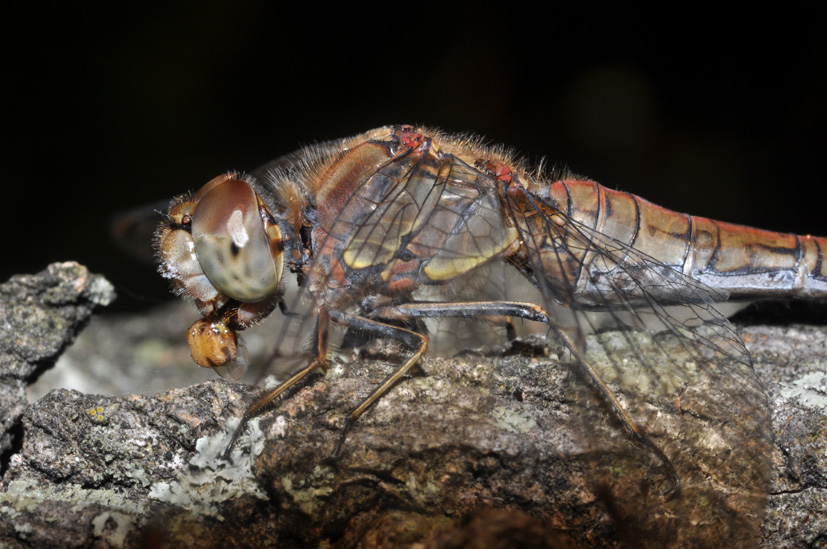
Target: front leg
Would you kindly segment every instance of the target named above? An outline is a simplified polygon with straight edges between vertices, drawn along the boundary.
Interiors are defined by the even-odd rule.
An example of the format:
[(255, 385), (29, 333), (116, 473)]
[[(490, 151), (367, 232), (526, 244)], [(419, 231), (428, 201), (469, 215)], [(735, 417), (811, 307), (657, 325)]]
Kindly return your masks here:
[(373, 390), (370, 395), (349, 414), (345, 421), (331, 458), (336, 459), (340, 452), (351, 425), (374, 403), (386, 393), (400, 378), (404, 376), (426, 351), (429, 343), (425, 336), (416, 332), (374, 320), (338, 311), (330, 311), (325, 307), (321, 307), (317, 319), (314, 341), (314, 355), (309, 364), (296, 372), (288, 379), (262, 397), (246, 410), (225, 451), (224, 456), (228, 457), (234, 444), (248, 422), (264, 408), (290, 388), (312, 372), (320, 368), (326, 371), (327, 367), (326, 356), (327, 351), (329, 326), (331, 321), (355, 330), (367, 332), (384, 337), (400, 340), (415, 352), (392, 374)]
[(263, 396), (245, 411), (224, 452), (224, 457), (229, 458), (233, 446), (248, 422), (254, 417), (265, 407), (278, 397), (285, 391), (303, 379), (309, 374), (320, 368), (326, 372), (327, 368), (327, 354), (329, 329), (331, 317), (327, 308), (322, 305), (316, 318), (316, 323), (314, 333), (314, 344), (313, 355), (309, 364), (294, 373), (284, 382)]

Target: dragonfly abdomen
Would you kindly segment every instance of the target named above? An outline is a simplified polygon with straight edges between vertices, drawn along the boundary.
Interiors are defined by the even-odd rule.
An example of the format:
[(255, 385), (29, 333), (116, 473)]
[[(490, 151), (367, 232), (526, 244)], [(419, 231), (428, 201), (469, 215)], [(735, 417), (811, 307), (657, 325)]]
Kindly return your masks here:
[(827, 298), (827, 270), (824, 265), (822, 251), (827, 249), (827, 239), (816, 237), (774, 232), (692, 216), (693, 224), (692, 253), (690, 257), (692, 264), (691, 276), (710, 286), (728, 291), (731, 298), (745, 299), (763, 297), (776, 297)]
[[(632, 194), (608, 189), (592, 181), (569, 180), (552, 183), (543, 199), (556, 205), (568, 218), (583, 226), (582, 230), (572, 227), (561, 233), (560, 243), (572, 250), (580, 250), (580, 272), (569, 274), (576, 283), (578, 296), (588, 304), (595, 304), (595, 292), (600, 292), (599, 303), (606, 305), (608, 288), (599, 286), (600, 279), (630, 269), (649, 269), (655, 264), (664, 265), (722, 292), (731, 299), (751, 299), (765, 297), (827, 298), (827, 268), (824, 264), (822, 250), (827, 250), (827, 239), (761, 230), (671, 211)], [(634, 294), (652, 293), (652, 287), (622, 287), (625, 299), (634, 299)], [(668, 286), (655, 289), (659, 298), (669, 302), (682, 302), (681, 295), (670, 296)], [(633, 248), (637, 255), (621, 251), (626, 247)], [(614, 247), (618, 253), (606, 253)]]

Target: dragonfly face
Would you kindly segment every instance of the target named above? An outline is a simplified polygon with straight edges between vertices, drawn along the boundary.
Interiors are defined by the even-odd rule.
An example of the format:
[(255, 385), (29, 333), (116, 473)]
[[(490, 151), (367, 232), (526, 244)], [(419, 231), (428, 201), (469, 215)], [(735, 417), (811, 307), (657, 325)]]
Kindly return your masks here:
[(177, 293), (193, 299), (204, 317), (192, 325), (187, 334), (194, 360), (203, 367), (229, 368), (232, 376), (237, 377), (245, 362), (235, 330), (249, 326), (268, 314), (282, 296), (282, 287), (284, 238), (281, 228), (248, 180), (232, 173), (217, 177), (206, 184), (194, 196), (184, 196), (173, 200), (164, 223), (156, 237), (161, 274), (172, 281)]

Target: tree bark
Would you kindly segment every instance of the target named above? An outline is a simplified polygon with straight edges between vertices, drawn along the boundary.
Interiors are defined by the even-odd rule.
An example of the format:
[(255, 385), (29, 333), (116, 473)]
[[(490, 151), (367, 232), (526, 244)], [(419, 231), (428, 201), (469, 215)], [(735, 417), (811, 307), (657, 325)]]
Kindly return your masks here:
[[(504, 356), (466, 352), (452, 358), (425, 357), (421, 370), (401, 382), (352, 426), (337, 461), (330, 460), (344, 417), (393, 369), (394, 349), (377, 346), (336, 356), (327, 376), (313, 376), (250, 424), (228, 460), (220, 456), (241, 413), (260, 390), (219, 380), (148, 394), (132, 394), (130, 390), (152, 386), (118, 371), (124, 361), (164, 379), (164, 365), (194, 370), (180, 344), (188, 321), (179, 321), (168, 307), (129, 318), (110, 318), (92, 325), (68, 363), (84, 366), (98, 387), (106, 377), (117, 397), (57, 388), (23, 409), (22, 387), (74, 337), (91, 311), (111, 300), (111, 288), (78, 265), (64, 265), (0, 286), (4, 315), (2, 393), (16, 400), (3, 407), (3, 477), (0, 486), (0, 543), (8, 546), (133, 547), (159, 542), (185, 547), (225, 546), (338, 547), (654, 546), (815, 547), (827, 540), (827, 414), (827, 329), (811, 326), (741, 326), (738, 331), (752, 353), (760, 391), (733, 365), (697, 369), (663, 391), (642, 377), (613, 376), (609, 362), (602, 371), (649, 442), (636, 442), (600, 404), (590, 387), (578, 382), (541, 337), (508, 344)], [(64, 311), (65, 325), (55, 322), (55, 311)], [(665, 463), (649, 443), (669, 457)], [(670, 466), (681, 480), (678, 492)]]

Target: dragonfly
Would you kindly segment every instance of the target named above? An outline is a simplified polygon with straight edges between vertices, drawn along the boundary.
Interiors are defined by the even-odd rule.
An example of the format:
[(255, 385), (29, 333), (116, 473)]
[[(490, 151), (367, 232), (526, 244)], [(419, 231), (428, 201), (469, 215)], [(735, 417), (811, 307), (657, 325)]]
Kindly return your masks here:
[[(533, 169), (502, 147), (486, 145), (479, 137), (450, 135), (428, 128), (400, 125), (377, 128), (358, 136), (310, 146), (272, 162), (254, 175), (232, 172), (220, 175), (195, 192), (173, 199), (154, 238), (161, 275), (170, 280), (175, 293), (193, 301), (201, 315), (186, 332), (194, 362), (237, 379), (247, 366), (240, 332), (280, 310), (287, 322), (276, 338), (273, 361), (295, 359), (303, 361), (287, 379), (248, 407), (228, 446), (228, 454), (247, 423), (291, 387), (329, 364), (331, 331), (336, 329), (399, 342), (408, 351), (401, 365), (346, 416), (333, 455), (338, 456), (352, 424), (409, 373), (427, 351), (432, 338), (424, 326), (430, 319), (458, 319), (488, 325), (512, 335), (515, 318), (545, 326), (571, 357), (571, 363), (616, 418), (629, 438), (655, 456), (671, 479), (666, 493), (680, 492), (681, 480), (663, 449), (653, 442), (619, 398), (610, 375), (596, 367), (594, 353), (588, 351), (588, 335), (612, 326), (620, 329), (624, 358), (620, 360), (617, 345), (598, 338), (598, 351), (621, 370), (631, 363), (652, 371), (672, 365), (687, 382), (686, 363), (714, 379), (733, 378), (762, 395), (747, 349), (717, 306), (720, 302), (790, 297), (816, 299), (827, 297), (827, 270), (822, 259), (827, 239), (765, 231), (667, 210), (632, 194), (611, 189), (565, 170)], [(507, 271), (528, 282), (537, 296), (529, 300), (508, 296), (509, 283), (491, 274)], [(655, 340), (655, 358), (638, 353), (637, 333), (666, 332), (672, 343)], [(285, 285), (288, 270), (298, 280), (298, 297), (288, 301)], [(305, 343), (291, 355), (281, 350), (290, 338)]]

